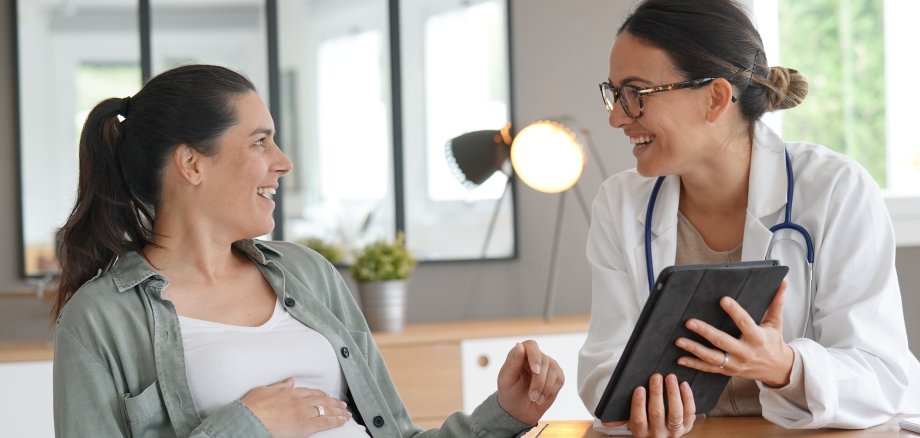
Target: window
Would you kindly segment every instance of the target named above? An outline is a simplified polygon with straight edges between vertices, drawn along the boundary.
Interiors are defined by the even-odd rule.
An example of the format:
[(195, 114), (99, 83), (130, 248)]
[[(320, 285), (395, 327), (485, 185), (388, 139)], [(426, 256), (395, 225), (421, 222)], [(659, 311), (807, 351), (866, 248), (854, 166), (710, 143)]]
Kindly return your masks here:
[(920, 101), (920, 88), (912, 85), (920, 69), (920, 58), (915, 55), (914, 42), (920, 40), (920, 30), (913, 21), (920, 15), (920, 2), (896, 0), (754, 0), (754, 15), (763, 39), (770, 64), (794, 68), (804, 73), (809, 81), (809, 96), (801, 105), (789, 111), (768, 115), (764, 120), (786, 139), (818, 143), (848, 155), (860, 162), (876, 180), (885, 193), (895, 226), (898, 245), (920, 245), (920, 141), (913, 128), (916, 102)]

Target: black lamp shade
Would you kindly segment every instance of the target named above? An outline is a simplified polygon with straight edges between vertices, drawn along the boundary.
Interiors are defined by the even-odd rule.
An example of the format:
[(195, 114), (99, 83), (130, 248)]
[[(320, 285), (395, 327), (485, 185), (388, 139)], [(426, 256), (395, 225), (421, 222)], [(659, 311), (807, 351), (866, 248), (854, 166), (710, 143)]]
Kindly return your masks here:
[(505, 142), (501, 130), (482, 130), (463, 134), (448, 141), (445, 145), (445, 154), (450, 168), (455, 177), (468, 188), (472, 189), (483, 183), (497, 171), (501, 170), (505, 162), (508, 158), (510, 145)]

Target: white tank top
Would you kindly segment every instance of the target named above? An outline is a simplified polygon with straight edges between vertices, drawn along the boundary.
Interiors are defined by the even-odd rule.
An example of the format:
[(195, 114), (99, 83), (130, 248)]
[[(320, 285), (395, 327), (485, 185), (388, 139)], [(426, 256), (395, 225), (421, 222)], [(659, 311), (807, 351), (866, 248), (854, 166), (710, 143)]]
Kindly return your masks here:
[[(289, 377), (295, 378), (294, 386), (319, 389), (344, 401), (347, 388), (334, 348), (324, 336), (293, 318), (277, 300), (270, 320), (257, 327), (237, 326), (179, 316), (180, 325), (190, 389), (199, 414), (205, 418), (221, 407), (241, 398), (251, 389), (280, 382)], [(318, 438), (368, 437), (365, 428), (351, 419), (341, 427), (311, 435)]]

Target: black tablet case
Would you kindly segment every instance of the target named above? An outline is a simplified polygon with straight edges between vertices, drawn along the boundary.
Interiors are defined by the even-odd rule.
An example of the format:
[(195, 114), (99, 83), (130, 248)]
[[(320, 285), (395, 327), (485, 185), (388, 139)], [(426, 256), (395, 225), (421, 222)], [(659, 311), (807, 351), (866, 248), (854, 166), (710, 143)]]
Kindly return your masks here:
[(595, 416), (604, 422), (629, 420), (633, 390), (640, 385), (648, 388), (648, 381), (652, 373), (675, 374), (680, 382), (688, 381), (693, 391), (697, 414), (707, 413), (715, 407), (730, 377), (719, 374), (703, 372), (678, 365), (677, 358), (692, 355), (674, 344), (677, 338), (686, 337), (711, 347), (708, 341), (685, 327), (686, 322), (690, 317), (702, 320), (736, 337), (740, 337), (740, 331), (718, 303), (722, 296), (732, 296), (759, 324), (789, 268), (773, 260), (758, 262), (746, 262), (723, 264), (670, 266), (662, 271), (642, 311), (619, 362), (595, 411)]

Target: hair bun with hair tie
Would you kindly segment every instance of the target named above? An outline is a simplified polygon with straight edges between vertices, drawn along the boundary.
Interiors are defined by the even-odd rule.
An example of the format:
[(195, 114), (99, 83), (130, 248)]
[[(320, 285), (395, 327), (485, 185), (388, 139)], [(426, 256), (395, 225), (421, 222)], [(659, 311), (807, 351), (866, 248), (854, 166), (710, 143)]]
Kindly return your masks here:
[(129, 95), (128, 97), (124, 97), (121, 101), (121, 105), (118, 114), (123, 118), (127, 118), (129, 107), (131, 101), (131, 97)]
[(801, 103), (805, 98), (808, 92), (808, 84), (806, 78), (796, 70), (779, 66), (772, 66), (770, 69), (769, 79), (770, 87), (767, 94), (767, 112), (786, 109), (794, 107)]

